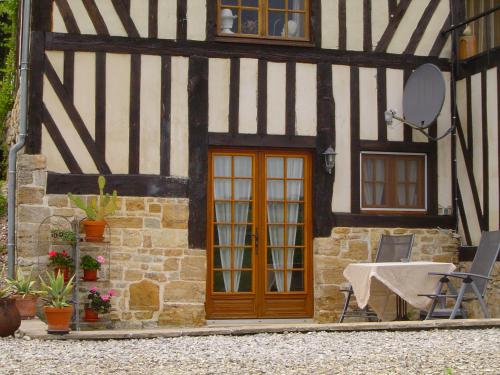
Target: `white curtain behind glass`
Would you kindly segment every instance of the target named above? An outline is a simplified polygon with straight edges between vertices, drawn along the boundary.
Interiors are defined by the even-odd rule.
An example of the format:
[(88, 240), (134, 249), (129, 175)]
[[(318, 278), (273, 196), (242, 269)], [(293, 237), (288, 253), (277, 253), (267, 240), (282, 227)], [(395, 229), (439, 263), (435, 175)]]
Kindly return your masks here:
[[(296, 31), (295, 35), (291, 35), (289, 36), (296, 37), (304, 37), (304, 23), (303, 14), (301, 13), (293, 13), (291, 20), (296, 23), (297, 27), (297, 31)], [(294, 10), (304, 10), (304, 0), (289, 0), (290, 3), (291, 1), (291, 9)], [(290, 22), (289, 24), (289, 30), (290, 28)]]
[(382, 160), (377, 160), (365, 159), (364, 162), (364, 166), (363, 170), (365, 183), (364, 185), (363, 192), (366, 204), (370, 206), (373, 205), (381, 205), (384, 203), (385, 179), (385, 162)]
[[(406, 206), (415, 206), (417, 203), (417, 179), (418, 169), (417, 162), (413, 160), (409, 161), (399, 160), (397, 162), (397, 182), (398, 180), (397, 192), (399, 205)], [(407, 191), (406, 186), (409, 186)]]
[[(296, 178), (300, 179), (303, 178), (303, 159), (299, 158), (287, 158), (287, 178)], [(294, 201), (300, 200), (303, 195), (303, 181), (290, 181), (289, 179), (287, 186), (287, 200)], [(299, 213), (301, 203), (289, 203), (287, 207), (287, 224), (297, 224)], [(287, 246), (294, 246), (296, 242), (297, 226), (287, 226)], [(293, 248), (288, 248), (287, 261), (287, 269), (293, 269), (294, 250)], [(289, 291), (291, 286), (292, 276), (292, 272), (287, 272), (287, 290)]]

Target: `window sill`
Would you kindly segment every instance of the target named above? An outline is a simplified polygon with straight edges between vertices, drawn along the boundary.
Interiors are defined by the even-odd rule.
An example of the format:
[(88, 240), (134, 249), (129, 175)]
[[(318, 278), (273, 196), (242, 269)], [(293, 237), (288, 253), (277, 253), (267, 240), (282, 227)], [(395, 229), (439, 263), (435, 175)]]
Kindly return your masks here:
[(291, 46), (306, 47), (315, 47), (314, 43), (310, 41), (300, 40), (278, 39), (256, 38), (243, 37), (231, 36), (226, 36), (216, 35), (213, 40), (218, 42), (233, 43), (250, 44), (273, 45)]
[(387, 214), (361, 213), (357, 214), (345, 213), (333, 213), (333, 226), (358, 227), (394, 228), (434, 228), (438, 227), (448, 229), (455, 229), (455, 217), (451, 215), (442, 216), (434, 215), (414, 215), (403, 213), (405, 214)]

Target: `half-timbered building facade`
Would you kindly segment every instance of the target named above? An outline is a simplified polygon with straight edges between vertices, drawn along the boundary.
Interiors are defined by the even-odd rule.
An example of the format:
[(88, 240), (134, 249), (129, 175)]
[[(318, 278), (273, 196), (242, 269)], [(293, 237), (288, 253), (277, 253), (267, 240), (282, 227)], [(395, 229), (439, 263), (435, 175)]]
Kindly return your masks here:
[[(444, 31), (466, 18), (465, 0), (40, 0), (33, 3), (28, 144), (19, 166), (18, 255), (28, 261), (36, 256), (32, 229), (44, 214), (79, 216), (64, 194), (94, 195), (97, 175), (106, 175), (108, 188), (118, 190), (121, 208), (110, 219), (111, 264), (110, 285), (118, 294), (111, 318), (119, 325), (170, 324), (203, 324), (207, 319), (234, 318), (313, 318), (318, 321), (335, 321), (342, 303), (343, 268), (351, 262), (372, 260), (381, 233), (416, 233), (414, 259), (458, 262), (457, 228), (463, 244), (477, 245), (481, 230), (497, 230), (499, 226), (499, 57), (497, 48), (462, 62), (455, 60), (453, 33)], [(457, 124), (457, 132), (435, 143), (403, 124), (387, 127), (383, 113), (390, 108), (401, 112), (404, 84), (414, 69), (425, 63), (435, 64), (443, 73), (447, 88), (444, 106), (430, 132), (433, 137)], [(331, 146), (338, 155), (331, 174), (325, 168), (323, 152)]]

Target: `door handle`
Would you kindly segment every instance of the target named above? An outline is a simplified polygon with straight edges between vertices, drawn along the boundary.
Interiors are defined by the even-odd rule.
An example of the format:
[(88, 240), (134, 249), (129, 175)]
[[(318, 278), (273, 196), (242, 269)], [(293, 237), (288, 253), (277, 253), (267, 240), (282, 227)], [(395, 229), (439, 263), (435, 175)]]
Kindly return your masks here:
[(252, 234), (252, 237), (254, 237), (254, 241), (255, 245), (256, 254), (258, 254), (258, 242), (259, 238), (258, 235), (257, 228), (255, 228), (255, 233)]

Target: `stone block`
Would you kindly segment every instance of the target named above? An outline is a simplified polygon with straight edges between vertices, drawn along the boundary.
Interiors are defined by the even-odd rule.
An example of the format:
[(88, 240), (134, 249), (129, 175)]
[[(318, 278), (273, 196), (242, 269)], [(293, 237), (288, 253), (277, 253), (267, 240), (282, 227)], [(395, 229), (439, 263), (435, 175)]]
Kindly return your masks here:
[(152, 247), (171, 248), (187, 248), (188, 244), (188, 234), (187, 230), (181, 229), (164, 229), (160, 231), (152, 231), (151, 233)]
[(111, 261), (114, 262), (125, 262), (131, 259), (132, 255), (127, 253), (112, 253), (111, 256)]
[(39, 154), (34, 155), (28, 154), (22, 154), (18, 156), (17, 163), (17, 168), (21, 170), (30, 171), (36, 170), (45, 169), (47, 165), (47, 160), (45, 155)]
[(345, 258), (356, 260), (368, 260), (368, 242), (361, 240), (348, 240), (348, 250), (340, 255)]
[(74, 216), (75, 216), (75, 210), (71, 208), (53, 208), (52, 210), (52, 214), (54, 215), (66, 217), (70, 218)]
[(106, 220), (109, 226), (114, 229), (118, 228), (133, 229), (141, 229), (143, 226), (143, 218), (139, 217), (115, 217), (111, 216), (113, 217), (108, 217)]
[(181, 229), (187, 229), (188, 226), (189, 212), (188, 206), (183, 204), (167, 204), (163, 206), (162, 225), (164, 228)]
[(454, 263), (456, 263), (457, 259), (457, 256), (447, 253), (448, 254), (444, 254), (436, 255), (432, 256), (432, 261), (435, 262)]
[(43, 199), (45, 194), (45, 190), (43, 188), (35, 186), (19, 186), (17, 193), (18, 204), (30, 204), (39, 205), (43, 204)]
[(161, 205), (156, 203), (152, 203), (151, 205), (150, 203), (148, 207), (149, 213), (161, 213)]
[(159, 219), (155, 218), (151, 218), (147, 217), (148, 218), (144, 218), (144, 227), (148, 229), (160, 229), (161, 227), (161, 223)]
[(316, 238), (313, 245), (314, 249), (314, 253), (317, 254), (332, 256), (337, 256), (340, 252), (341, 246), (341, 242), (339, 239), (329, 238)]
[(163, 271), (169, 272), (170, 271), (179, 271), (180, 265), (180, 259), (178, 258), (169, 258), (165, 260), (163, 266)]
[(145, 274), (145, 278), (159, 282), (166, 282), (167, 280), (165, 273), (161, 272), (149, 272)]
[(178, 305), (165, 305), (163, 311), (160, 315), (158, 321), (159, 325), (189, 326), (200, 326), (204, 325), (205, 321), (205, 310), (204, 305), (184, 305), (180, 304)]
[(131, 230), (125, 229), (127, 230), (123, 230), (123, 245), (129, 247), (138, 247), (142, 245), (142, 236), (140, 231), (138, 230)]
[(134, 318), (138, 320), (148, 320), (153, 318), (153, 312), (151, 311), (143, 311), (139, 312), (134, 312)]
[(165, 302), (172, 302), (176, 303), (180, 302), (205, 303), (205, 282), (189, 281), (174, 281), (168, 283), (165, 285), (164, 298)]
[(336, 234), (347, 234), (351, 232), (351, 228), (347, 227), (337, 227), (333, 229), (333, 233)]
[(69, 198), (65, 195), (48, 195), (48, 205), (51, 207), (60, 207), (58, 208), (68, 207), (69, 203)]
[(143, 279), (143, 272), (138, 270), (126, 270), (124, 279), (127, 281), (137, 281)]
[(146, 248), (150, 248), (152, 247), (152, 243), (151, 236), (149, 235), (144, 235), (143, 238), (143, 247)]
[(22, 205), (22, 204), (18, 206), (18, 221), (28, 223), (41, 223), (46, 217), (50, 215), (50, 210), (48, 207), (40, 206)]
[(401, 235), (406, 234), (408, 233), (408, 229), (404, 228), (395, 228), (397, 229), (393, 229), (392, 232), (393, 235)]
[(125, 207), (127, 211), (144, 211), (145, 209), (144, 199), (140, 198), (127, 198), (126, 201)]
[(129, 303), (130, 310), (149, 311), (159, 311), (159, 286), (148, 280), (144, 280), (141, 282), (130, 285), (129, 290), (130, 294)]
[(207, 268), (206, 261), (206, 257), (201, 257), (189, 256), (181, 259), (180, 275), (181, 279), (186, 280), (195, 280), (204, 281), (206, 278)]

